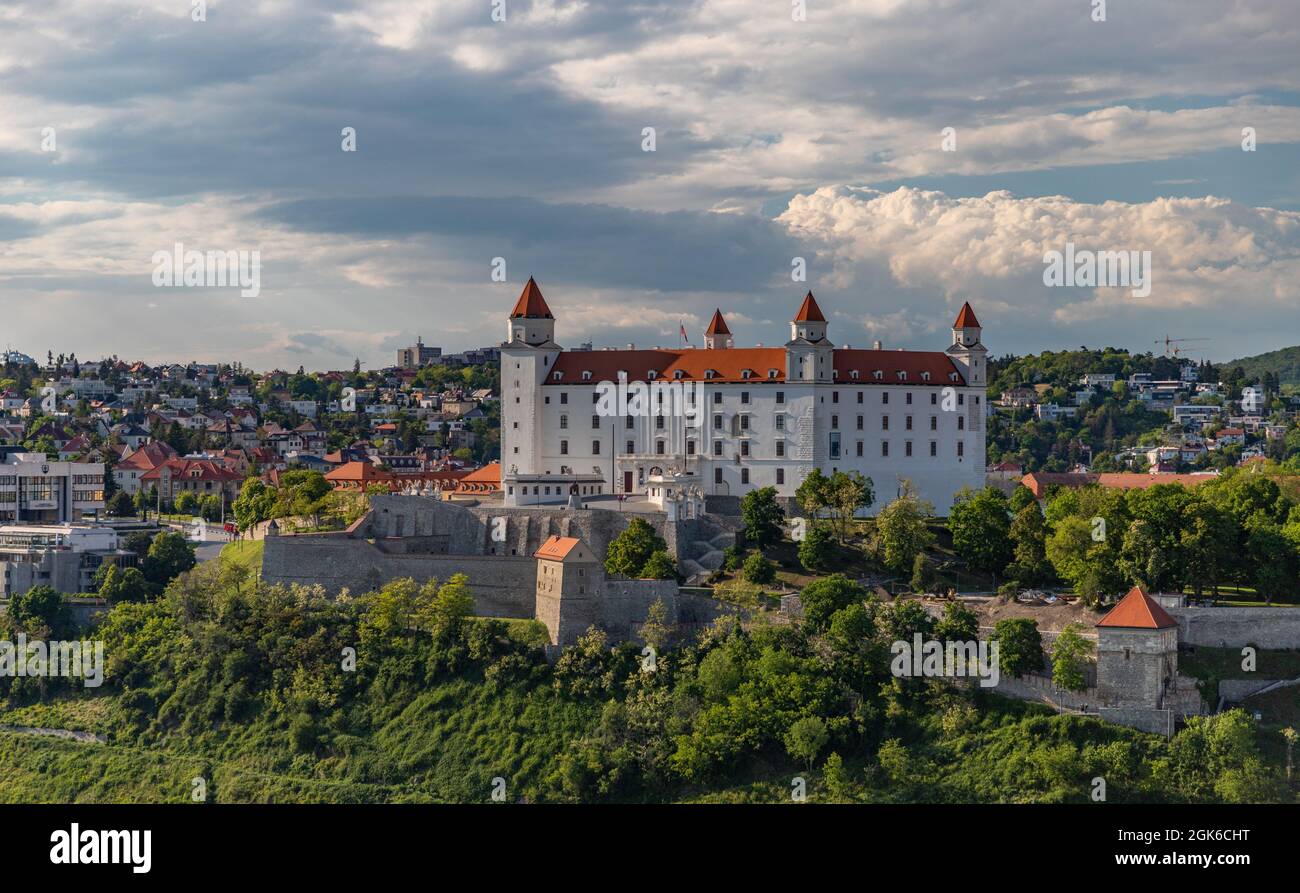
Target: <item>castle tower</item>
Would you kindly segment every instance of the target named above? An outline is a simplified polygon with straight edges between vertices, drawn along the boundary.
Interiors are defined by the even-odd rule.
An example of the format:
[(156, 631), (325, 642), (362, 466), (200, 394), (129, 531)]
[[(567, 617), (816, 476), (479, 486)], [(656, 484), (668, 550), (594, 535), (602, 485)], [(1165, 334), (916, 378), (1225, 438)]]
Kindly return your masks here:
[(550, 634), (551, 643), (563, 646), (574, 644), (592, 625), (599, 623), (604, 579), (603, 566), (587, 545), (577, 538), (551, 535), (534, 555), (537, 563), (535, 618), (543, 623)]
[(538, 346), (553, 342), (555, 326), (555, 320), (534, 279), (530, 276), (509, 318), (507, 343), (514, 344), (519, 343)]
[(563, 349), (553, 341), (555, 320), (535, 280), (530, 277), (508, 319), (508, 339), (501, 346), (501, 411), (502, 485), (507, 488), (507, 481), (516, 474), (538, 473), (543, 432), (540, 408), (543, 404), (542, 387), (549, 371)]
[(704, 343), (705, 349), (728, 349), (734, 346), (732, 335), (719, 309), (715, 309), (715, 312), (705, 333)]
[(829, 382), (833, 380), (833, 346), (827, 338), (827, 322), (810, 290), (791, 323), (791, 341), (787, 343), (787, 382)]
[(969, 303), (965, 302), (962, 307), (952, 327), (952, 344), (947, 350), (948, 354), (961, 370), (968, 386), (982, 388), (987, 386), (987, 371), (986, 366), (987, 350), (981, 343), (982, 329)]
[(1167, 684), (1177, 678), (1178, 624), (1162, 607), (1136, 585), (1096, 626), (1098, 635), (1097, 658), (1097, 688), (1105, 706), (1134, 706), (1162, 708)]

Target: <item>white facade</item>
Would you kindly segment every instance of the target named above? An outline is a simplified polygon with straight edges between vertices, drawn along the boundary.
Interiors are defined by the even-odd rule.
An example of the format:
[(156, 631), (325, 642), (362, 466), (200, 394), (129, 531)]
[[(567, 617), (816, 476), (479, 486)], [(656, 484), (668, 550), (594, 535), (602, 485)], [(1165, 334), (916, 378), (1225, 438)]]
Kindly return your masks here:
[(80, 520), (84, 515), (104, 510), (104, 464), (49, 461), (43, 453), (11, 453), (0, 457), (0, 523), (62, 523)]
[[(827, 323), (809, 294), (792, 327), (791, 340), (780, 348), (755, 348), (716, 347), (712, 349), (583, 351), (565, 352), (554, 340), (555, 321), (531, 280), (509, 321), (508, 339), (501, 347), (503, 490), (507, 504), (527, 504), (537, 475), (600, 474), (606, 483), (604, 492), (645, 494), (649, 478), (671, 473), (690, 475), (706, 496), (739, 496), (768, 485), (789, 498), (812, 469), (861, 473), (872, 480), (876, 496), (873, 513), (895, 498), (906, 479), (945, 516), (958, 489), (984, 486), (986, 354), (974, 314), (964, 307), (946, 352), (926, 352), (838, 349), (830, 342)], [(657, 389), (644, 412), (606, 413), (598, 402), (605, 387), (621, 378), (629, 385)], [(688, 402), (684, 413), (675, 404), (672, 385), (703, 401), (702, 408)], [(528, 493), (511, 492), (520, 476), (529, 476)]]
[(1266, 397), (1262, 388), (1250, 386), (1242, 389), (1241, 405), (1243, 413), (1249, 414), (1253, 414), (1261, 412), (1266, 401)]

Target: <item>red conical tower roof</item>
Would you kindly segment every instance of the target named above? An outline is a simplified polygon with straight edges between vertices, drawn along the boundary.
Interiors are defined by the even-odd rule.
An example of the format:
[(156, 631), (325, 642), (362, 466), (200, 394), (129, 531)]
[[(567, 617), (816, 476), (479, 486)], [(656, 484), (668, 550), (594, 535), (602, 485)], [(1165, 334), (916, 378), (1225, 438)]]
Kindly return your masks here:
[(706, 335), (730, 335), (731, 333), (719, 309), (715, 309), (715, 312), (706, 331)]
[(979, 328), (981, 327), (969, 303), (965, 302), (962, 307), (956, 320), (953, 327), (957, 329), (970, 328)]
[(1103, 619), (1096, 624), (1099, 627), (1109, 627), (1139, 629), (1163, 629), (1176, 627), (1177, 623), (1160, 605), (1144, 592), (1140, 586), (1135, 586)]
[(553, 319), (553, 315), (544, 299), (540, 290), (534, 279), (530, 276), (511, 314), (511, 318), (538, 318)]
[(794, 320), (796, 322), (827, 322), (819, 307), (811, 291), (809, 291), (806, 296)]

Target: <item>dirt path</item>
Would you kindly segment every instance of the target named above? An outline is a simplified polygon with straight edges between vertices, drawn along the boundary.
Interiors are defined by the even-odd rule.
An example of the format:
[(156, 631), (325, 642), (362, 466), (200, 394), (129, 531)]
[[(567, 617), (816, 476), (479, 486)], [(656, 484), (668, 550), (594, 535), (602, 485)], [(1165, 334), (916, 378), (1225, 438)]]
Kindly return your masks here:
[(63, 729), (34, 727), (0, 724), (0, 731), (20, 734), (49, 736), (75, 740), (86, 743), (108, 743), (104, 736), (89, 732)]

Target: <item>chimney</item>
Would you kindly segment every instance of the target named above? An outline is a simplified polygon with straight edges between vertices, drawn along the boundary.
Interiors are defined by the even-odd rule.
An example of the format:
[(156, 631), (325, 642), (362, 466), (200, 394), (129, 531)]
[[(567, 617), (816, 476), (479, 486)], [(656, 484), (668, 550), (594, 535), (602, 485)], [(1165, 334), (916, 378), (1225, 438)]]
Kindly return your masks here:
[(873, 349), (878, 351), (883, 349), (882, 341), (877, 340), (873, 342)]

